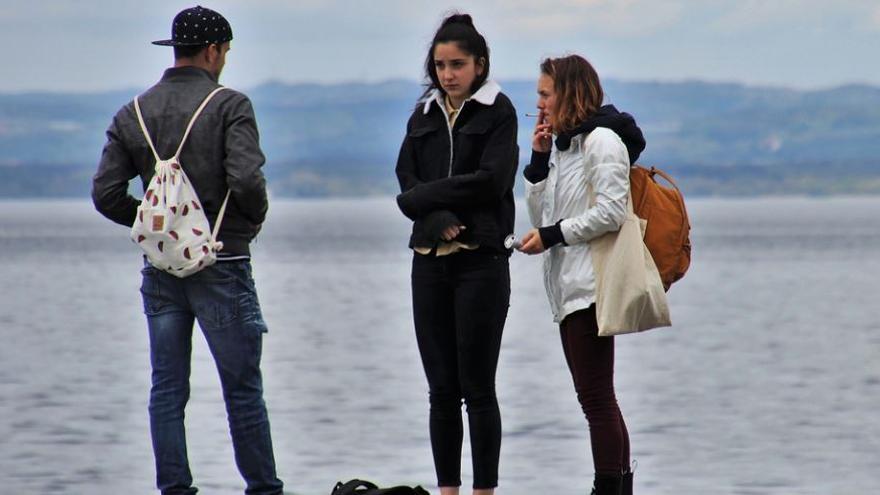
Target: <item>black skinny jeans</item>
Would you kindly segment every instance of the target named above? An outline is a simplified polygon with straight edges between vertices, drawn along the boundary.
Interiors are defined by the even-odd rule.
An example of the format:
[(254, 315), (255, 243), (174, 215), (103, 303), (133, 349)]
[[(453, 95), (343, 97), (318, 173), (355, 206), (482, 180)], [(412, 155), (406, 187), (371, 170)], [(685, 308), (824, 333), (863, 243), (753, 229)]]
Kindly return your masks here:
[(438, 486), (461, 486), (461, 456), (463, 433), (461, 406), (463, 401), (467, 405), (475, 489), (497, 487), (501, 434), (501, 418), (495, 391), (495, 377), (502, 335), (510, 299), (510, 281), (507, 255), (478, 250), (460, 252), (443, 257), (415, 254), (412, 269), (412, 287), (415, 329), (420, 352), (429, 387), (430, 413), (430, 434)]
[(617, 402), (613, 384), (614, 366), (614, 337), (599, 337), (596, 317), (595, 304), (588, 309), (577, 311), (565, 317), (560, 326), (563, 349), (574, 383), (578, 400), (587, 419), (589, 426), (592, 454), (595, 472), (599, 474), (617, 475), (629, 469), (630, 446), (628, 432)]

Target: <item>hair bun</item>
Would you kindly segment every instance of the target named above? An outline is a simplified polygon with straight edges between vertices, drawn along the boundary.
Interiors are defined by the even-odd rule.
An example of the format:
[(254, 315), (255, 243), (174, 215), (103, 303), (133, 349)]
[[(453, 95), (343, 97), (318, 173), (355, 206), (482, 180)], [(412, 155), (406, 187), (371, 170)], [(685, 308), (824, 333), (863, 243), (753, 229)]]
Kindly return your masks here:
[(441, 26), (442, 27), (452, 24), (464, 24), (474, 28), (473, 19), (469, 14), (463, 14), (457, 13), (448, 16), (444, 20)]

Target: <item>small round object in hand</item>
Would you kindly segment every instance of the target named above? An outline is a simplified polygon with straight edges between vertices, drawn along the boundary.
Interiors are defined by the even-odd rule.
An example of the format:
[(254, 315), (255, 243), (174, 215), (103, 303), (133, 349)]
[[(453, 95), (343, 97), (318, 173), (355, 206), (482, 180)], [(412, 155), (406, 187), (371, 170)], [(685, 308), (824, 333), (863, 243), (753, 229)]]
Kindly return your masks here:
[(504, 243), (504, 247), (507, 249), (519, 249), (522, 245), (520, 241), (516, 238), (515, 234), (510, 234), (505, 238)]

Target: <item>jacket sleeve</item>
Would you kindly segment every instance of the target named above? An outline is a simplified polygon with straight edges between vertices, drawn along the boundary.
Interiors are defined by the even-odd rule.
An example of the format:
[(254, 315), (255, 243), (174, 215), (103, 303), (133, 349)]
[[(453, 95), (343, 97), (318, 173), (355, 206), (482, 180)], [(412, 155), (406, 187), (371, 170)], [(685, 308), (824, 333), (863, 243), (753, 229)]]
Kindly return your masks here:
[(528, 173), (536, 168), (547, 169), (549, 172), (549, 161), (550, 153), (542, 153), (533, 151), (531, 161), (524, 172), (525, 193), (529, 217), (533, 227), (538, 228), (544, 226), (543, 211), (544, 197), (544, 193), (546, 186), (548, 172), (537, 175)]
[[(416, 164), (415, 155), (409, 135), (410, 124), (407, 124), (407, 133), (401, 146), (395, 171), (402, 192), (408, 191), (417, 185), (422, 183), (416, 172)], [(451, 226), (461, 224), (456, 215), (451, 211), (444, 209), (439, 209), (417, 218), (409, 217), (416, 222), (418, 230), (426, 232), (431, 239), (439, 242), (443, 230)]]
[(130, 227), (134, 224), (137, 209), (141, 201), (128, 194), (129, 182), (139, 174), (122, 139), (118, 123), (121, 115), (127, 109), (122, 109), (114, 118), (106, 133), (107, 141), (104, 146), (97, 171), (92, 180), (92, 199), (97, 211), (109, 219), (119, 224)]
[(587, 242), (608, 232), (619, 230), (626, 216), (629, 187), (629, 161), (627, 149), (618, 136), (609, 130), (599, 128), (592, 132), (584, 144), (585, 166), (592, 164), (592, 169), (588, 170), (587, 177), (596, 197), (596, 203), (587, 209), (584, 214), (562, 220), (560, 225), (565, 243), (569, 245)]
[(231, 193), (231, 200), (235, 202), (239, 210), (249, 221), (257, 225), (263, 224), (268, 208), (266, 182), (262, 169), (265, 159), (259, 144), (259, 136), (252, 104), (246, 96), (238, 94), (237, 99), (233, 99), (226, 120), (224, 169), (227, 175), (227, 183)]
[(493, 202), (500, 200), (512, 186), (516, 171), (518, 158), (517, 133), (517, 122), (514, 110), (510, 106), (491, 131), (477, 170), (471, 173), (456, 175), (439, 180), (415, 184), (397, 197), (398, 204), (405, 215), (411, 218), (419, 218), (434, 210), (441, 209), (452, 209)]
[(402, 194), (406, 192), (422, 182), (418, 177), (416, 170), (416, 166), (415, 153), (409, 135), (411, 123), (407, 123), (407, 127), (406, 134), (400, 148), (395, 171)]

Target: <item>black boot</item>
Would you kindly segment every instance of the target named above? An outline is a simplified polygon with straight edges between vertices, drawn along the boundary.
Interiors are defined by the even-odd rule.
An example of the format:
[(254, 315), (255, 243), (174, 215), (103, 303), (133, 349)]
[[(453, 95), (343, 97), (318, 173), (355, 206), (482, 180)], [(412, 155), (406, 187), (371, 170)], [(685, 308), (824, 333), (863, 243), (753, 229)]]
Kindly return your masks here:
[(622, 475), (610, 475), (596, 474), (591, 495), (620, 495), (621, 493), (623, 479)]
[(633, 473), (634, 472), (630, 471), (623, 474), (622, 477), (621, 489), (620, 494), (623, 495), (633, 495)]
[(627, 467), (625, 472), (622, 473), (622, 478), (621, 495), (633, 495), (633, 476), (635, 471), (638, 464), (635, 460)]

